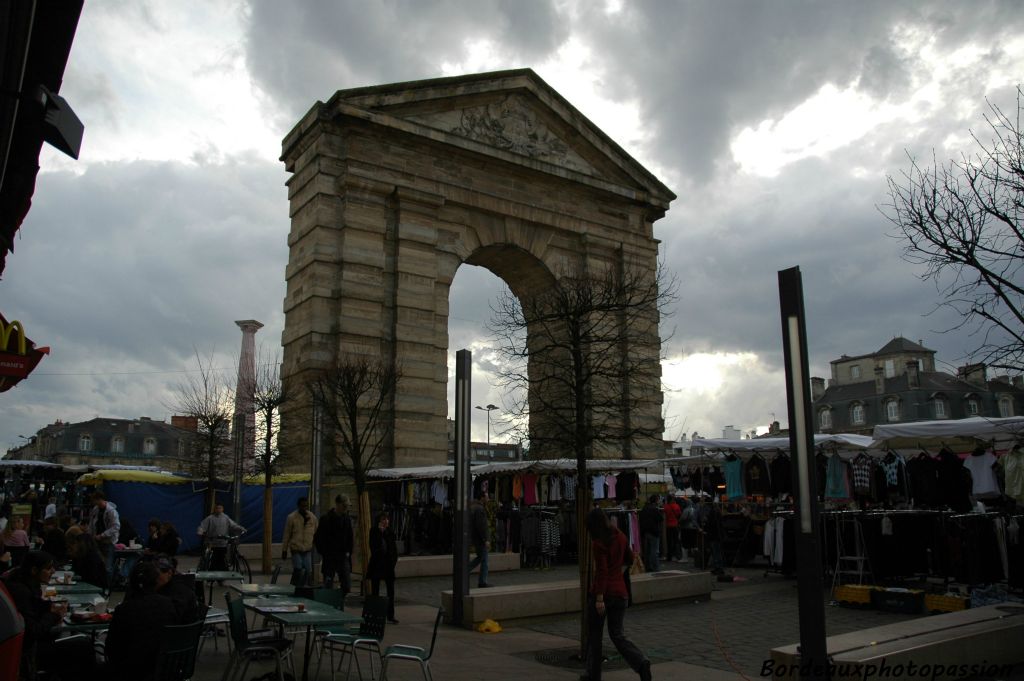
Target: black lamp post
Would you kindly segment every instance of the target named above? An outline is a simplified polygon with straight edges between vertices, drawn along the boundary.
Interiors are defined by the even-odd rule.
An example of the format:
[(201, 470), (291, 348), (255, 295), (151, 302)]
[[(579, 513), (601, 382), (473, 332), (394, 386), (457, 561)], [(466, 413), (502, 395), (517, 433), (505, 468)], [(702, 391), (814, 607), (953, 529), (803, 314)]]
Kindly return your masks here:
[(487, 444), (490, 445), (490, 415), (493, 410), (497, 410), (500, 408), (495, 405), (489, 404), (485, 406), (487, 407), (478, 406), (474, 407), (479, 410), (486, 411), (487, 415)]

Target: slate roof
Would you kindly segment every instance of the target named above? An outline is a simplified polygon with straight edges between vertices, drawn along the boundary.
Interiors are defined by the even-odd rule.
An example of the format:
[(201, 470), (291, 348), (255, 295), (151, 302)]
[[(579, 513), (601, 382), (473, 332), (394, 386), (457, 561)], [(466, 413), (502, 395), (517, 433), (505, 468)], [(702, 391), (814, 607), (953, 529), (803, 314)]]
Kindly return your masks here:
[(894, 338), (876, 352), (853, 356), (847, 356), (845, 355), (838, 359), (830, 361), (832, 364), (865, 358), (870, 358), (887, 355), (906, 353), (933, 353), (937, 352), (927, 348), (919, 344), (902, 337)]
[[(906, 373), (885, 379), (885, 386), (884, 395), (907, 392), (911, 390), (922, 390), (930, 392), (953, 392), (957, 393), (984, 392), (984, 388), (969, 383), (947, 373), (941, 372), (920, 372), (919, 388), (910, 388), (908, 377)], [(874, 380), (869, 380), (856, 383), (830, 386), (816, 403), (851, 401), (859, 399), (867, 399), (877, 397)]]

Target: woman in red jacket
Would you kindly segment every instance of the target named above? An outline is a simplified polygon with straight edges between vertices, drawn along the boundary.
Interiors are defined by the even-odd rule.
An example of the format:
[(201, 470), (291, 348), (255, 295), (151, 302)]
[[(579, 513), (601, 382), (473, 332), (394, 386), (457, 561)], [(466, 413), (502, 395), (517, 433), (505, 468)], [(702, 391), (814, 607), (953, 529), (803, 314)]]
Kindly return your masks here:
[(641, 681), (651, 681), (650, 662), (634, 643), (627, 638), (623, 630), (627, 596), (623, 573), (628, 543), (624, 534), (611, 525), (603, 510), (595, 508), (590, 511), (587, 517), (587, 528), (592, 540), (592, 549), (595, 571), (588, 598), (588, 640), (587, 673), (583, 678), (589, 681), (601, 681), (602, 648), (604, 624), (607, 618), (609, 636), (618, 651), (634, 671), (638, 673)]

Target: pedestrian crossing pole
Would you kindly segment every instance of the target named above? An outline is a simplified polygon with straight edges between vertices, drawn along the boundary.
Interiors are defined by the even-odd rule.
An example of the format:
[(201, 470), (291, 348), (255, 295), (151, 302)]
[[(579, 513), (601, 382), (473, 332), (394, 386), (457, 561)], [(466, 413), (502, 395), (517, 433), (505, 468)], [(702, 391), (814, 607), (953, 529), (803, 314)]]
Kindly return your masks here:
[(461, 624), (464, 616), (464, 598), (469, 595), (469, 541), (468, 504), (472, 485), (470, 471), (471, 380), (472, 366), (471, 351), (459, 350), (456, 354), (454, 469), (455, 479), (455, 501), (453, 561), (453, 585), (452, 612), (448, 614), (452, 623)]
[(810, 396), (805, 315), (800, 267), (778, 271), (783, 344), (787, 385), (790, 449), (794, 456), (793, 487), (795, 491), (796, 533), (795, 539), (798, 591), (800, 644), (799, 651), (800, 677), (802, 681), (829, 680), (823, 595), (822, 566), (819, 537), (816, 480), (814, 472), (813, 422)]

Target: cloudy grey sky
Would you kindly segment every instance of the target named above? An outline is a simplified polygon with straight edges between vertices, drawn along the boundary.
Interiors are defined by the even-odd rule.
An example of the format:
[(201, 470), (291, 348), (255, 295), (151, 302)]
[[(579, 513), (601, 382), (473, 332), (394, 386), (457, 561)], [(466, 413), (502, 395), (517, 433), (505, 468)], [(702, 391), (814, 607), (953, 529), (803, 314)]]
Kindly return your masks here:
[[(45, 150), (33, 205), (0, 284), (0, 308), (9, 319), (20, 319), (34, 340), (53, 349), (29, 380), (0, 396), (0, 451), (58, 418), (168, 416), (172, 388), (193, 365), (195, 348), (232, 375), (240, 336), (232, 320), (256, 317), (267, 325), (257, 337), (271, 354), (280, 341), (289, 220), (279, 141), (303, 113), (341, 88), (529, 66), (680, 196), (655, 228), (665, 262), (681, 284), (665, 366), (667, 438), (685, 431), (718, 437), (727, 423), (748, 431), (786, 417), (775, 272), (796, 264), (803, 270), (813, 374), (827, 375), (829, 359), (874, 351), (896, 334), (922, 341), (949, 364), (958, 364), (973, 339), (939, 332), (951, 323), (940, 315), (925, 316), (939, 300), (934, 285), (918, 281), (877, 207), (886, 201), (886, 176), (907, 168), (907, 154), (945, 159), (970, 149), (969, 130), (983, 130), (986, 99), (1011, 110), (1024, 72), (1024, 21), (1018, 2), (916, 2), (543, 0), (233, 1), (175, 3), (109, 0), (86, 3), (62, 90), (87, 127), (79, 162)], [(482, 370), (490, 359), (482, 328), (501, 283), (487, 271), (466, 267), (458, 273), (452, 295), (451, 348), (469, 347)], [(474, 403), (502, 405), (502, 395), (479, 370), (474, 383)], [(480, 413), (473, 436), (483, 440), (486, 425)]]

